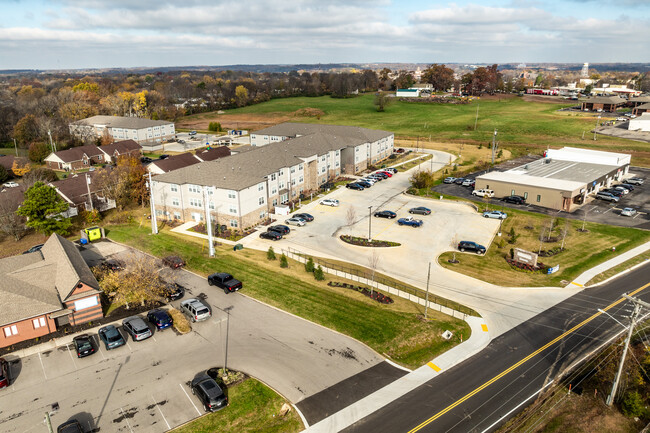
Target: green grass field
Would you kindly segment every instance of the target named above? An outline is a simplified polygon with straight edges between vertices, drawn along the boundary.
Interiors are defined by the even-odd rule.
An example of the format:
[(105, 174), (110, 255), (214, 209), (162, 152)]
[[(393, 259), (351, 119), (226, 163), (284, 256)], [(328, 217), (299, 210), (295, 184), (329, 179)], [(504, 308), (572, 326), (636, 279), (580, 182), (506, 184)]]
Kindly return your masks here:
[[(465, 322), (437, 312), (429, 313), (430, 321), (424, 322), (421, 318), (423, 312), (419, 305), (399, 298), (391, 305), (380, 304), (352, 290), (327, 286), (327, 281), (345, 281), (326, 275), (326, 281), (317, 282), (312, 275), (305, 272), (303, 265), (291, 260), (289, 268), (283, 270), (279, 265), (279, 260), (267, 261), (265, 252), (246, 249), (234, 252), (230, 246), (220, 246), (214, 259), (207, 257), (207, 252), (201, 242), (164, 230), (154, 237), (148, 228), (134, 225), (107, 226), (107, 237), (130, 245), (160, 257), (172, 254), (183, 256), (189, 269), (206, 276), (216, 270), (228, 271), (244, 283), (243, 293), (254, 298), (359, 340), (397, 362), (411, 368), (417, 368), (460, 342), (460, 336), (467, 340), (471, 331)], [(446, 329), (454, 333), (455, 338), (444, 340), (440, 336)]]
[[(498, 141), (504, 146), (519, 154), (549, 146), (576, 146), (636, 153), (639, 161), (633, 160), (635, 164), (650, 163), (649, 144), (600, 136), (595, 142), (589, 132), (595, 125), (597, 118), (588, 113), (575, 113), (557, 112), (559, 108), (572, 106), (561, 101), (554, 103), (528, 102), (520, 97), (509, 95), (483, 98), (464, 105), (448, 104), (430, 104), (395, 101), (382, 113), (376, 111), (371, 93), (354, 98), (337, 99), (326, 96), (277, 99), (251, 106), (226, 111), (224, 115), (218, 115), (214, 112), (188, 116), (177, 123), (182, 126), (187, 121), (200, 121), (204, 123), (211, 121), (219, 121), (224, 125), (251, 122), (251, 129), (259, 129), (274, 121), (315, 122), (330, 124), (352, 125), (394, 132), (398, 138), (419, 137), (425, 142), (462, 142), (472, 144), (491, 142), (494, 130), (498, 130)], [(310, 107), (325, 112), (320, 118), (293, 116), (297, 110)], [(255, 127), (255, 121), (268, 123)], [(478, 112), (477, 127), (474, 131), (477, 108)]]

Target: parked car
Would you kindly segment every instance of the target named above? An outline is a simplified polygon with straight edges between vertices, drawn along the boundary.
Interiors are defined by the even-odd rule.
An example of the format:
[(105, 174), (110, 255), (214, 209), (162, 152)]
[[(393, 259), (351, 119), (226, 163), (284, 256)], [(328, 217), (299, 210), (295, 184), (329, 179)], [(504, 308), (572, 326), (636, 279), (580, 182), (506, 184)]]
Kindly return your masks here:
[(141, 317), (137, 316), (132, 316), (123, 320), (122, 324), (124, 329), (127, 333), (131, 335), (133, 341), (140, 341), (148, 338), (152, 336), (152, 332), (146, 323)]
[(621, 186), (616, 186), (606, 191), (610, 192), (615, 191), (619, 191), (624, 195), (628, 194), (631, 191)]
[(92, 338), (86, 334), (81, 334), (73, 338), (73, 342), (75, 347), (78, 358), (82, 358), (94, 354), (96, 351)]
[(3, 187), (8, 188), (12, 188), (19, 187), (19, 184), (15, 182), (11, 181), (8, 182), (4, 183), (3, 182)]
[(383, 170), (376, 173), (379, 173), (377, 174), (388, 176), (386, 177), (390, 177), (389, 178), (393, 176), (393, 173), (389, 171)]
[(632, 191), (635, 189), (633, 185), (626, 183), (622, 183), (615, 186), (618, 187), (622, 187), (626, 189), (631, 192)]
[(9, 364), (4, 358), (0, 358), (0, 389), (4, 388), (9, 386), (11, 381), (10, 373)]
[(303, 219), (299, 218), (291, 217), (293, 218), (288, 218), (285, 222), (286, 224), (300, 226), (304, 226), (307, 224), (306, 223)]
[(423, 221), (410, 216), (405, 218), (400, 218), (398, 221), (399, 226), (406, 225), (414, 227), (419, 227), (423, 225)]
[(486, 247), (475, 242), (469, 241), (460, 241), (458, 245), (458, 247), (459, 251), (463, 252), (467, 251), (471, 251), (475, 252), (480, 255), (485, 254), (486, 250)]
[(185, 292), (185, 287), (177, 283), (173, 282), (169, 283), (170, 282), (166, 282), (163, 290), (163, 295), (168, 302), (171, 301), (180, 299), (184, 296)]
[(298, 213), (293, 215), (294, 218), (298, 218), (302, 219), (307, 222), (311, 222), (314, 221), (314, 217), (310, 214), (306, 213)]
[(390, 177), (388, 174), (380, 171), (374, 173), (371, 175), (378, 177), (382, 179), (386, 179)]
[(211, 317), (211, 310), (196, 298), (192, 298), (181, 302), (180, 305), (180, 311), (187, 315), (192, 322), (196, 322), (206, 320)]
[(117, 259), (112, 258), (114, 259), (110, 259), (106, 260), (99, 265), (103, 270), (117, 271), (125, 269), (126, 266), (124, 261)]
[(226, 294), (240, 290), (243, 286), (242, 282), (236, 279), (231, 275), (227, 273), (214, 273), (208, 276), (208, 282), (210, 286), (216, 286), (224, 290)]
[(443, 183), (447, 184), (451, 184), (455, 182), (456, 178), (454, 177), (448, 177), (443, 180)]
[(637, 213), (636, 209), (628, 207), (626, 207), (621, 211), (621, 215), (624, 216), (634, 217)]
[(461, 185), (464, 186), (471, 186), (475, 184), (475, 180), (473, 179), (468, 178), (464, 179)]
[(339, 201), (336, 199), (324, 199), (320, 201), (319, 204), (324, 205), (335, 207), (338, 207), (339, 205)]
[(228, 406), (228, 400), (224, 393), (215, 380), (208, 375), (204, 373), (192, 379), (191, 388), (192, 393), (198, 397), (203, 404), (206, 411), (209, 412), (214, 412)]
[(169, 158), (170, 155), (166, 154), (160, 154), (158, 158), (159, 160), (163, 160)]
[(291, 231), (289, 227), (285, 225), (275, 225), (267, 228), (267, 231), (272, 231), (277, 232), (283, 235), (283, 236), (290, 233), (290, 231)]
[(644, 179), (642, 178), (634, 177), (626, 180), (625, 183), (629, 184), (630, 185), (641, 185), (644, 183)]
[(155, 309), (147, 312), (147, 319), (150, 323), (154, 324), (157, 330), (161, 331), (168, 328), (172, 326), (173, 322), (172, 318), (167, 311), (160, 309)]
[(387, 168), (384, 170), (393, 174), (395, 174), (399, 171), (395, 168), (391, 167)]
[(193, 136), (197, 134), (197, 132), (193, 130), (189, 132), (189, 136)]
[(379, 175), (375, 174), (371, 174), (366, 177), (376, 180), (374, 181), (381, 181), (386, 178)]
[(462, 185), (465, 180), (465, 178), (457, 178), (454, 180), (454, 184), (461, 185)]
[(488, 218), (502, 219), (506, 219), (507, 217), (507, 213), (501, 211), (493, 210), (494, 211), (489, 211), (483, 212), (483, 217)]
[(78, 420), (74, 419), (72, 419), (62, 424), (57, 427), (57, 433), (84, 433), (84, 431), (81, 425)]
[(502, 198), (502, 201), (513, 204), (522, 205), (526, 203), (525, 198), (521, 196), (515, 195), (510, 195), (512, 196), (507, 196)]
[(354, 183), (350, 183), (346, 184), (346, 188), (356, 190), (363, 190), (366, 188), (360, 184), (356, 182), (352, 182)]
[(142, 156), (140, 159), (141, 163), (146, 164), (152, 163), (153, 161), (154, 160), (150, 158), (145, 156)]
[(361, 180), (370, 184), (373, 185), (377, 182), (379, 181), (375, 178), (369, 177), (365, 177), (367, 178), (362, 178)]
[(618, 202), (620, 198), (608, 192), (601, 191), (596, 194), (596, 198), (599, 199), (611, 202)]
[(431, 214), (431, 210), (429, 208), (423, 207), (417, 207), (409, 209), (409, 213), (412, 214), (416, 214), (427, 215)]
[(101, 341), (104, 342), (106, 350), (111, 350), (126, 344), (126, 342), (121, 334), (114, 325), (108, 325), (99, 329), (98, 334)]
[(392, 219), (396, 218), (397, 214), (394, 212), (387, 210), (381, 210), (383, 211), (378, 211), (374, 213), (374, 216), (380, 218), (385, 218)]
[(477, 189), (479, 190), (474, 190), (472, 191), (472, 195), (480, 197), (494, 197), (494, 191), (489, 189)]
[(363, 180), (358, 180), (356, 183), (364, 187), (365, 188), (369, 188), (374, 184), (369, 183), (362, 179)]
[(625, 193), (622, 191), (618, 189), (613, 188), (611, 189), (606, 189), (601, 191), (604, 192), (605, 192), (613, 195), (619, 198), (619, 199), (624, 196)]
[(282, 239), (282, 234), (278, 232), (274, 231), (268, 231), (266, 232), (261, 232), (260, 234), (260, 238), (265, 239), (269, 239), (275, 241)]
[(181, 257), (172, 255), (173, 256), (168, 256), (162, 259), (162, 261), (163, 265), (167, 266), (173, 269), (176, 269), (185, 266), (186, 263)]
[(36, 252), (41, 250), (44, 245), (45, 244), (40, 244), (33, 246), (27, 250), (22, 253), (22, 254), (26, 254)]

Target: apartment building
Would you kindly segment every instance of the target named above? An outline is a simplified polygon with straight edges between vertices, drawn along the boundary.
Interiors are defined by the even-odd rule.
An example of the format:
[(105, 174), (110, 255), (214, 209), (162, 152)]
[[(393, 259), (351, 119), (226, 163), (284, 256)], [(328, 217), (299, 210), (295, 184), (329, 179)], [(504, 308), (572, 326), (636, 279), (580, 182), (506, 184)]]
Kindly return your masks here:
[(160, 143), (175, 138), (175, 127), (173, 122), (132, 117), (125, 117), (98, 115), (70, 123), (69, 126), (70, 133), (77, 136), (84, 141), (100, 138), (106, 133), (115, 140), (133, 140), (139, 144), (147, 144)]

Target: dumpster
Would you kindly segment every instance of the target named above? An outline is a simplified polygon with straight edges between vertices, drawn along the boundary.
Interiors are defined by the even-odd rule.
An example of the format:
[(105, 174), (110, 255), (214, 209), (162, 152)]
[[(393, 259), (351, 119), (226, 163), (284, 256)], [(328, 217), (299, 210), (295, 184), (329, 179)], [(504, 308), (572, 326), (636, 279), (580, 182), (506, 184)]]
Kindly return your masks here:
[(90, 242), (101, 239), (102, 236), (100, 227), (92, 227), (90, 228), (84, 229), (85, 232), (87, 236), (89, 242)]

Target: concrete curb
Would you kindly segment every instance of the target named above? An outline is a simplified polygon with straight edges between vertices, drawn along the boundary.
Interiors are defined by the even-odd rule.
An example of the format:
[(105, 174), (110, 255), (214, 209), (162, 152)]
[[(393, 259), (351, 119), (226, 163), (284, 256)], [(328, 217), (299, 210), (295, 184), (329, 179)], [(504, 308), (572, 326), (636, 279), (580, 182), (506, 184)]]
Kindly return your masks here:
[(621, 276), (642, 266), (647, 264), (650, 260), (650, 259), (646, 259), (646, 260), (642, 262), (632, 266), (600, 282), (596, 283), (592, 285), (586, 285), (583, 287), (588, 288), (597, 287), (601, 285), (605, 284)]

